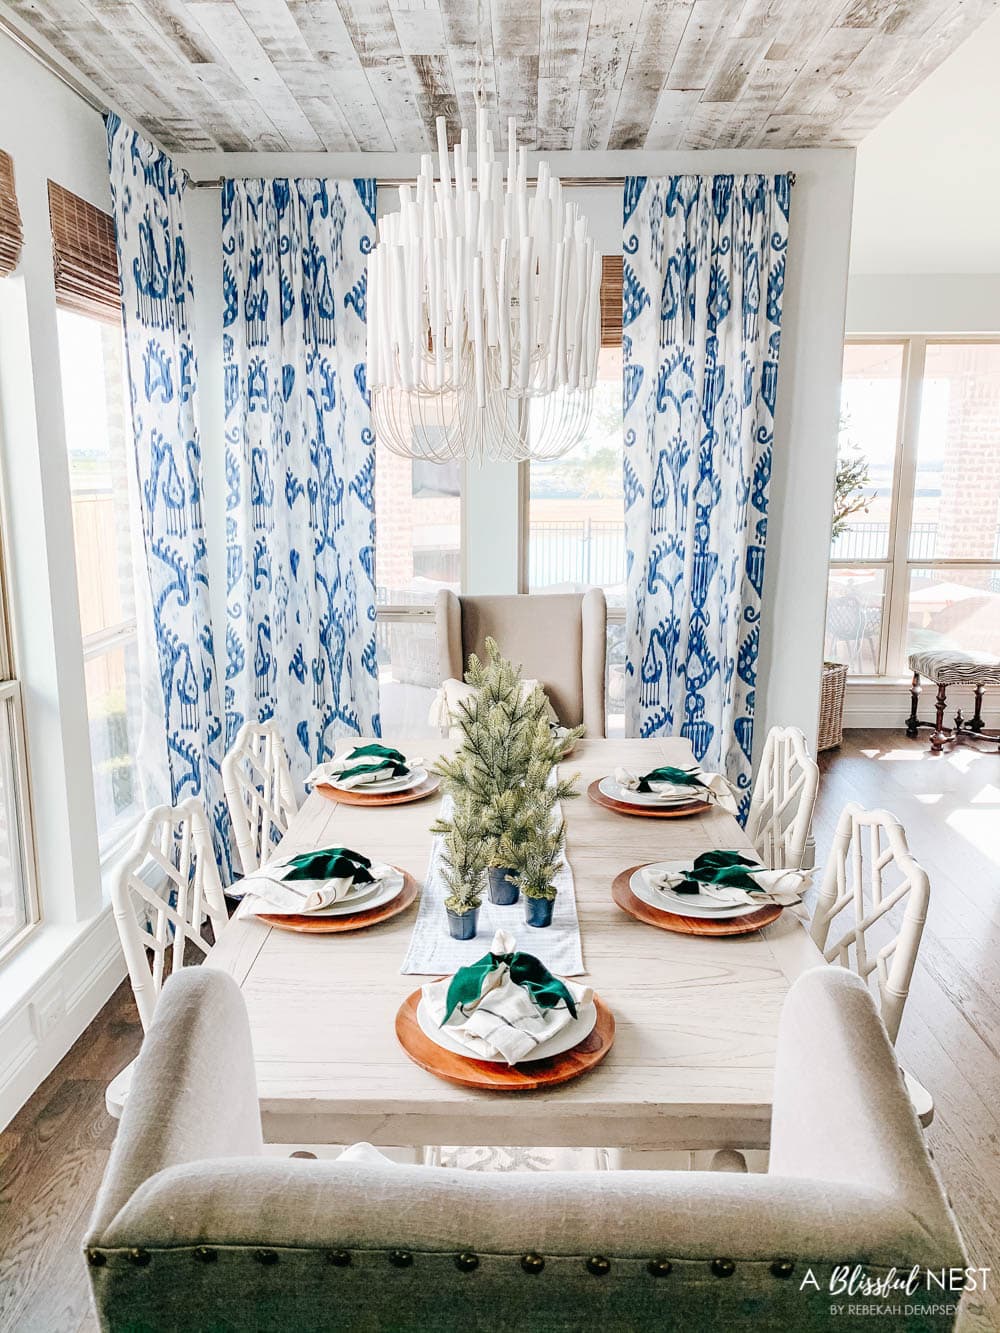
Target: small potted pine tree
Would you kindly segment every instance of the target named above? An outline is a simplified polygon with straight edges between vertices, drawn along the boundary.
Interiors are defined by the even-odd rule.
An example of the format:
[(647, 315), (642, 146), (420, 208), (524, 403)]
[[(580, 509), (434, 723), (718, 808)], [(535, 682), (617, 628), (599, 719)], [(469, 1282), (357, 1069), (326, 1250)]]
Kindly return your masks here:
[[(583, 733), (582, 727), (557, 735), (550, 726), (548, 704), (540, 686), (526, 692), (519, 668), (501, 655), (495, 640), (486, 639), (486, 662), (471, 654), (465, 680), (477, 690), (473, 697), (460, 703), (455, 721), (462, 739), (455, 755), (438, 761), (437, 770), (443, 777), (445, 789), (456, 801), (466, 797), (480, 816), (481, 828), (489, 846), (487, 865), (490, 901), (507, 906), (517, 901), (519, 890), (515, 867), (507, 858), (511, 848), (530, 839), (534, 833), (533, 814), (525, 809), (523, 789), (530, 769), (536, 781), (547, 781), (554, 767)], [(563, 782), (556, 789), (563, 797), (576, 794), (572, 782)], [(501, 838), (508, 851), (500, 851)]]
[(548, 726), (542, 719), (536, 728), (532, 753), (522, 781), (507, 803), (512, 813), (497, 835), (494, 856), (510, 868), (509, 877), (524, 896), (525, 921), (532, 927), (550, 926), (557, 892), (555, 881), (561, 862), (565, 841), (565, 824), (556, 814), (558, 803), (577, 795), (574, 779), (552, 780), (553, 760), (544, 736)]
[(467, 798), (456, 801), (450, 818), (437, 821), (432, 827), (432, 831), (443, 835), (442, 877), (448, 891), (445, 904), (450, 936), (457, 939), (470, 939), (476, 936), (488, 855), (487, 843), (480, 830), (480, 822), (471, 802)]

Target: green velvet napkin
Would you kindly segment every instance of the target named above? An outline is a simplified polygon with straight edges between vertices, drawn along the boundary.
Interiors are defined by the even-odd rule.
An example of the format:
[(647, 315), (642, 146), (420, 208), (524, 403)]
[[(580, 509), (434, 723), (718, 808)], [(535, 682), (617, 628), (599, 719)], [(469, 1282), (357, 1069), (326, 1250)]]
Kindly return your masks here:
[(459, 969), (452, 978), (447, 993), (443, 1026), (457, 1007), (462, 1008), (479, 1000), (487, 977), (499, 966), (507, 963), (512, 981), (526, 989), (539, 1009), (551, 1009), (564, 1002), (574, 1019), (577, 1015), (576, 1005), (569, 991), (561, 980), (553, 976), (539, 959), (527, 953), (517, 952), (498, 954), (490, 952), (474, 964)]
[(683, 786), (690, 786), (705, 787), (704, 783), (699, 775), (673, 766), (664, 766), (655, 769), (640, 777), (636, 791), (643, 793), (648, 793), (652, 791), (651, 782), (668, 782)]
[(745, 869), (750, 866), (756, 871), (763, 869), (759, 862), (732, 851), (712, 850), (696, 857), (685, 879), (672, 887), (674, 892), (685, 894), (698, 894), (703, 884), (737, 888), (750, 892), (761, 892), (761, 887)]
[(395, 763), (405, 765), (407, 761), (405, 755), (396, 749), (383, 746), (377, 743), (370, 743), (363, 746), (357, 747), (346, 757), (346, 762), (367, 757), (380, 759), (384, 761), (389, 760)]
[(325, 881), (332, 879), (352, 878), (355, 884), (371, 883), (374, 877), (369, 873), (371, 863), (370, 859), (347, 848), (337, 847), (301, 854), (292, 858), (286, 864), (292, 869), (281, 877), (286, 881), (308, 880)]

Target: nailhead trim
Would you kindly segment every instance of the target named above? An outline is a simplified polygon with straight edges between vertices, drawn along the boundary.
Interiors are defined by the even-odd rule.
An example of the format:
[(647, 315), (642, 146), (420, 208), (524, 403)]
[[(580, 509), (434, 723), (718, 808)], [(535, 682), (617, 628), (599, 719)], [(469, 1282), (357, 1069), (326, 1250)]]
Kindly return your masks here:
[(715, 1258), (711, 1264), (711, 1270), (714, 1275), (718, 1277), (727, 1277), (732, 1276), (735, 1271), (736, 1266), (733, 1260), (726, 1258)]
[(474, 1271), (479, 1267), (480, 1261), (478, 1256), (471, 1252), (462, 1252), (455, 1256), (455, 1263), (457, 1268), (463, 1272), (470, 1272)]
[(352, 1259), (351, 1254), (345, 1250), (331, 1250), (326, 1253), (327, 1262), (336, 1267), (346, 1267), (351, 1265)]
[(544, 1259), (540, 1255), (530, 1252), (522, 1256), (520, 1263), (521, 1267), (524, 1272), (532, 1275), (536, 1275), (542, 1271), (545, 1265)]
[(147, 1250), (140, 1248), (131, 1248), (128, 1253), (128, 1258), (131, 1263), (137, 1266), (144, 1266), (148, 1265), (151, 1259), (151, 1255)]
[(99, 1251), (90, 1248), (87, 1252), (87, 1261), (90, 1266), (95, 1267), (100, 1267), (105, 1265), (107, 1261), (106, 1255)]
[(263, 1265), (268, 1266), (279, 1263), (279, 1256), (276, 1250), (270, 1249), (260, 1249), (254, 1252), (254, 1257), (257, 1262)]
[(605, 1256), (591, 1256), (586, 1261), (585, 1265), (588, 1272), (597, 1276), (603, 1276), (609, 1273), (611, 1268), (611, 1262)]
[(653, 1277), (661, 1277), (669, 1275), (672, 1270), (672, 1262), (665, 1258), (651, 1258), (647, 1264), (647, 1270)]
[(771, 1263), (770, 1268), (771, 1274), (777, 1278), (787, 1279), (792, 1275), (795, 1266), (793, 1261), (789, 1259), (776, 1259)]
[(193, 1254), (194, 1258), (201, 1262), (208, 1263), (217, 1261), (218, 1255), (217, 1251), (213, 1248), (205, 1246), (199, 1246), (194, 1249)]
[(394, 1266), (398, 1268), (406, 1268), (412, 1266), (413, 1262), (413, 1257), (412, 1253), (401, 1250), (391, 1250), (388, 1255), (389, 1262)]

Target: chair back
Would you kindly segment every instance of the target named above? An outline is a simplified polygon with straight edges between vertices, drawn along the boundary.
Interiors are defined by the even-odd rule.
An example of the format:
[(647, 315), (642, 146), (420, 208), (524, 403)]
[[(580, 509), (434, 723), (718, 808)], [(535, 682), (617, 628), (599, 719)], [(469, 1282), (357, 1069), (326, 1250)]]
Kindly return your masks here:
[(247, 722), (240, 729), (222, 764), (223, 783), (238, 853), (244, 876), (255, 872), (285, 833), (297, 807), (288, 760), (281, 736), (273, 719), (262, 723)]
[(207, 819), (201, 806), (192, 798), (175, 807), (161, 806), (149, 812), (140, 825), (132, 850), (116, 869), (111, 885), (113, 911), (142, 1025), (147, 1031), (166, 975), (183, 968), (188, 944), (206, 955), (212, 945), (201, 936), (202, 923), (207, 914), (217, 941), (229, 921)]
[(827, 961), (850, 968), (867, 983), (875, 976), (883, 1021), (893, 1043), (897, 1037), (926, 918), (929, 896), (929, 877), (909, 852), (905, 832), (897, 817), (884, 810), (866, 811), (858, 803), (849, 803), (840, 816), (811, 923), (810, 934)]
[(600, 738), (606, 735), (605, 700), (607, 613), (605, 597), (601, 589), (589, 589), (585, 593), (478, 596), (458, 596), (446, 589), (438, 593), (436, 609), (442, 679), (463, 679), (469, 654), (484, 655), (486, 638), (495, 639), (503, 655), (522, 665), (525, 678), (538, 680), (545, 690), (561, 724), (570, 727), (585, 725), (587, 737)]
[[(337, 1161), (263, 1157), (249, 1024), (235, 980), (208, 965), (170, 979), (142, 1052), (85, 1243), (99, 1326), (110, 1333), (204, 1328), (378, 1330), (411, 1333), (456, 1329), (543, 1333), (600, 1328), (615, 1333), (660, 1333), (666, 1329), (834, 1331), (844, 1326), (830, 1284), (858, 1263), (870, 1276), (964, 1267), (963, 1248), (871, 998), (856, 976), (823, 966), (801, 976), (788, 994), (779, 1031), (771, 1154), (782, 1170), (759, 1174), (670, 1171), (503, 1172), (380, 1164), (373, 1150)], [(957, 1302), (929, 1282), (906, 1294), (914, 1328), (951, 1329)], [(183, 1080), (169, 1066), (178, 1048), (187, 1052)], [(365, 1117), (375, 1133), (386, 1118), (377, 1106)]]
[(753, 789), (746, 831), (763, 862), (772, 869), (786, 868), (800, 869), (803, 863), (817, 796), (819, 773), (818, 766), (809, 754), (803, 733), (796, 727), (772, 727), (768, 734)]

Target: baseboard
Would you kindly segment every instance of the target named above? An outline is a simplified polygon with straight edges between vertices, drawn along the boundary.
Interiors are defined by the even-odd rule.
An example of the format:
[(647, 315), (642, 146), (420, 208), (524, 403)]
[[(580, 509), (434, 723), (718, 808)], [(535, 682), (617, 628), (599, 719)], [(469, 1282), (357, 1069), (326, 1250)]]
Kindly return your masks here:
[[(894, 729), (903, 732), (911, 703), (909, 682), (852, 681), (848, 679), (845, 697), (843, 724), (845, 729)], [(960, 706), (966, 718), (972, 715), (974, 704), (973, 690), (950, 687), (948, 691), (947, 719), (949, 723)], [(936, 687), (925, 681), (921, 694), (920, 715), (922, 719), (932, 721), (934, 716), (934, 700)], [(989, 728), (1000, 728), (1000, 709), (996, 702), (997, 695), (993, 690), (992, 699), (987, 695), (984, 717)]]
[(5, 1128), (27, 1100), (51, 1072), (98, 1013), (127, 973), (112, 913), (108, 907), (84, 926), (62, 954), (47, 967), (23, 998), (0, 1022), (0, 1129)]

